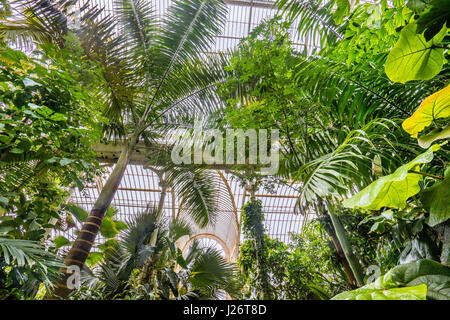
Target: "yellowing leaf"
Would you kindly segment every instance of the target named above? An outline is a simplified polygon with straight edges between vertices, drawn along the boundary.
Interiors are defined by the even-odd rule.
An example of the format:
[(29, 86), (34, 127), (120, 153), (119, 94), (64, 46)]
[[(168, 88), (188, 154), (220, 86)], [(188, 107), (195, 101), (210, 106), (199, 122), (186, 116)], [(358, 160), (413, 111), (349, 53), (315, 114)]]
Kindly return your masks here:
[(417, 137), (418, 133), (431, 124), (434, 119), (441, 118), (445, 118), (450, 116), (450, 85), (445, 88), (433, 94), (425, 99), (411, 117), (405, 120), (402, 125), (403, 129), (414, 137)]

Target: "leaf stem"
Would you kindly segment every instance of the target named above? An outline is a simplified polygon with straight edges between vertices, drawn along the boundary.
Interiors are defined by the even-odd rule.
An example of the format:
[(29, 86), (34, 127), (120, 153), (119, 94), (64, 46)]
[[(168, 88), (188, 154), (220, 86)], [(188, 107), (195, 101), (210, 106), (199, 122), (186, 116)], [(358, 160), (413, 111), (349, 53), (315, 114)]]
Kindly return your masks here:
[(415, 171), (413, 170), (409, 170), (408, 173), (412, 173), (421, 174), (421, 175), (430, 177), (441, 180), (444, 180), (444, 177), (442, 176), (435, 175), (424, 172)]

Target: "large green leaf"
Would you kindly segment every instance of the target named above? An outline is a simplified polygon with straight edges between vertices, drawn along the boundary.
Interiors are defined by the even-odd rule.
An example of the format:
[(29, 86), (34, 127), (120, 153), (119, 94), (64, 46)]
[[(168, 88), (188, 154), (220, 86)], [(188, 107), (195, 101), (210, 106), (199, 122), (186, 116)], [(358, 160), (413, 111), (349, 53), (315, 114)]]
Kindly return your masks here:
[(444, 48), (437, 46), (443, 39), (447, 31), (445, 25), (442, 29), (434, 38), (427, 42), (422, 34), (416, 34), (417, 25), (411, 22), (402, 30), (398, 41), (388, 55), (385, 66), (385, 71), (387, 75), (392, 81), (397, 82), (404, 83), (411, 80), (429, 80), (438, 74), (442, 68), (444, 60)]
[(427, 299), (446, 300), (450, 300), (450, 269), (435, 261), (427, 259), (423, 259), (418, 261), (400, 265), (395, 267), (372, 283), (358, 289), (352, 291), (344, 292), (332, 298), (332, 300), (390, 300), (394, 299), (403, 300), (423, 300)]
[(103, 254), (100, 252), (90, 252), (86, 260), (86, 263), (91, 267), (95, 266), (97, 264), (101, 261), (103, 260)]
[(450, 167), (448, 167), (445, 172), (444, 176), (444, 180), (437, 182), (431, 187), (424, 190), (421, 195), (421, 200), (425, 208), (429, 209), (430, 215), (428, 223), (431, 226), (435, 226), (445, 221), (450, 218)]
[(427, 286), (427, 299), (450, 300), (450, 268), (446, 267), (439, 263), (432, 260), (424, 259), (418, 261), (400, 265), (392, 269), (392, 281), (398, 285), (411, 287), (423, 284)]
[(67, 246), (72, 244), (74, 242), (69, 241), (68, 239), (63, 236), (57, 236), (53, 241), (54, 245), (55, 243), (55, 248), (58, 249), (64, 246)]
[(424, 283), (416, 286), (406, 287), (399, 287), (392, 279), (393, 270), (390, 270), (389, 272), (379, 278), (373, 283), (364, 286), (355, 290), (341, 293), (331, 299), (332, 300), (426, 300), (427, 287)]
[(421, 164), (430, 162), (433, 158), (433, 152), (438, 150), (441, 147), (438, 145), (434, 145), (410, 162), (400, 167), (393, 173), (378, 179), (352, 197), (343, 201), (343, 205), (348, 208), (360, 208), (374, 210), (378, 210), (382, 207), (403, 208), (406, 206), (406, 200), (420, 191), (420, 187), (418, 183), (423, 179), (421, 174), (408, 172), (413, 169), (417, 171)]

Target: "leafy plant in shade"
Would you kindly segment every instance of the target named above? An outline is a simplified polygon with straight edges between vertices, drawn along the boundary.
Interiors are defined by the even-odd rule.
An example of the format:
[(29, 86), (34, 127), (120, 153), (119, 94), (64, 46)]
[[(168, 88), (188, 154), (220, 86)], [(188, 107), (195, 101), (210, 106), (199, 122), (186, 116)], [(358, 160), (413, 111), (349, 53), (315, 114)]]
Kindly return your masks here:
[[(149, 2), (138, 0), (115, 1), (115, 17), (120, 23), (120, 32), (112, 33), (113, 24), (110, 18), (94, 21), (98, 14), (94, 9), (83, 11), (84, 17), (82, 26), (76, 33), (86, 56), (97, 63), (106, 84), (104, 95), (106, 101), (105, 114), (109, 119), (112, 133), (123, 138), (123, 148), (118, 161), (105, 184), (80, 233), (66, 259), (66, 264), (83, 265), (107, 210), (119, 185), (131, 154), (140, 138), (150, 142), (156, 136), (147, 130), (166, 130), (164, 123), (177, 122), (169, 120), (191, 117), (193, 112), (207, 112), (215, 107), (212, 103), (216, 101), (214, 93), (215, 83), (223, 79), (219, 59), (205, 57), (203, 53), (211, 45), (214, 35), (219, 33), (224, 22), (226, 10), (224, 4), (218, 0), (187, 0), (175, 2), (169, 9), (167, 15), (160, 21), (153, 11)], [(25, 18), (2, 26), (5, 36), (21, 28), (29, 31), (26, 35), (35, 39), (55, 42), (63, 47), (62, 36), (67, 30), (67, 8), (71, 1), (20, 1), (25, 11)], [(209, 223), (210, 207), (204, 203), (196, 207), (197, 221), (203, 226)], [(62, 286), (55, 294), (65, 298), (69, 291)]]
[[(317, 299), (326, 300), (338, 293), (351, 288), (347, 283), (346, 275), (341, 272), (341, 266), (328, 239), (327, 235), (318, 221), (311, 221), (306, 225), (301, 234), (292, 234), (288, 245), (277, 239), (272, 239), (265, 233), (264, 238), (264, 250), (267, 275), (272, 299), (277, 300), (313, 300)], [(241, 244), (238, 264), (241, 269), (241, 280), (244, 285), (242, 293), (243, 298), (255, 298), (258, 290), (258, 268), (256, 262), (256, 249), (253, 240), (246, 240)]]
[[(232, 57), (228, 67), (229, 75), (226, 83), (221, 86), (223, 97), (227, 99), (226, 120), (232, 127), (275, 127), (280, 130), (282, 159), (278, 176), (301, 184), (300, 195), (295, 209), (305, 214), (322, 199), (328, 198), (336, 203), (351, 187), (371, 180), (372, 174), (370, 158), (381, 155), (391, 160), (392, 142), (386, 140), (383, 134), (392, 134), (385, 129), (396, 124), (388, 120), (375, 118), (377, 114), (393, 114), (403, 113), (402, 108), (397, 108), (397, 100), (383, 99), (381, 94), (373, 91), (356, 73), (345, 71), (340, 67), (325, 58), (321, 60), (304, 58), (301, 54), (294, 51), (287, 35), (285, 26), (274, 19), (255, 29), (252, 35), (241, 42), (238, 49)], [(351, 259), (354, 271), (348, 263), (348, 274), (357, 273), (353, 278), (354, 282), (362, 284), (362, 273), (345, 240), (345, 232), (334, 232), (340, 249), (345, 248), (344, 259)], [(391, 90), (387, 80), (380, 87), (386, 90)], [(336, 87), (346, 87), (343, 91), (336, 91)], [(334, 219), (333, 225), (340, 226), (338, 220)]]
[(59, 210), (68, 195), (67, 188), (77, 186), (82, 189), (84, 184), (92, 179), (99, 172), (95, 154), (91, 149), (91, 144), (101, 136), (101, 118), (97, 109), (98, 105), (90, 92), (78, 82), (83, 78), (91, 78), (95, 87), (95, 71), (84, 71), (83, 68), (88, 66), (80, 62), (79, 49), (74, 43), (68, 44), (68, 48), (56, 55), (52, 46), (48, 46), (40, 52), (41, 58), (30, 58), (18, 51), (0, 44), (0, 98), (1, 102), (0, 121), (0, 216), (4, 215), (0, 224), (0, 229), (8, 229), (15, 238), (41, 241), (45, 235), (45, 229), (50, 227), (60, 218)]
[[(440, 144), (432, 144), (427, 151), (419, 155), (413, 160), (397, 169), (394, 173), (380, 178), (352, 197), (344, 201), (343, 205), (347, 207), (374, 210), (378, 210), (384, 207), (399, 209), (405, 208), (410, 198), (419, 194), (422, 203), (412, 207), (422, 207), (427, 213), (427, 225), (434, 227), (444, 223), (444, 235), (447, 227), (446, 223), (450, 217), (450, 203), (447, 194), (448, 167), (437, 166), (438, 170), (445, 170), (443, 176), (421, 171), (421, 165), (430, 163), (433, 159), (435, 153), (446, 145), (447, 141)], [(449, 116), (450, 105), (446, 89), (444, 89), (424, 100), (414, 114), (403, 122), (403, 128), (414, 137), (438, 118)], [(446, 257), (448, 250), (448, 244), (445, 238), (441, 239), (443, 245), (441, 257), (442, 264), (449, 264)], [(424, 178), (432, 180), (432, 187), (422, 188), (419, 184)], [(426, 146), (436, 140), (449, 137), (444, 135), (427, 140)], [(422, 146), (425, 146), (422, 139)]]
[(38, 242), (27, 240), (13, 239), (0, 234), (0, 300), (7, 299), (19, 299), (34, 298), (41, 283), (48, 289), (52, 287), (54, 282), (58, 280), (60, 274), (58, 270), (63, 264), (61, 259), (47, 250)]
[[(439, 10), (446, 1), (419, 1), (399, 2), (389, 6), (383, 1), (379, 4), (359, 4), (351, 10), (341, 3), (334, 14), (335, 21), (341, 22), (338, 30), (344, 34), (346, 39), (337, 42), (335, 46), (326, 48), (318, 53), (325, 58), (306, 65), (308, 74), (322, 60), (325, 65), (329, 66), (337, 78), (344, 79), (355, 71), (360, 72), (366, 77), (374, 77), (372, 93), (387, 99), (383, 101), (398, 111), (394, 118), (406, 119), (402, 125), (404, 130), (419, 140), (419, 146), (429, 149), (424, 154), (415, 147), (410, 148), (396, 147), (397, 159), (393, 161), (382, 161), (381, 169), (387, 174), (375, 181), (355, 196), (342, 202), (345, 206), (365, 210), (379, 210), (385, 207), (400, 209), (406, 208), (406, 213), (414, 209), (418, 216), (423, 213), (427, 216), (427, 222), (431, 227), (447, 228), (448, 212), (448, 198), (439, 197), (445, 194), (445, 175), (448, 164), (448, 149), (445, 143), (433, 146), (433, 142), (449, 138), (447, 121), (450, 106), (448, 102), (448, 66), (447, 62), (448, 33), (446, 22), (447, 9)], [(320, 84), (318, 92), (324, 95), (324, 101), (335, 95), (332, 90), (328, 91), (323, 89), (326, 85)], [(442, 244), (441, 261), (445, 261), (445, 253), (449, 249), (444, 236), (438, 236)], [(406, 145), (413, 145), (403, 137), (401, 132), (395, 132), (395, 141), (403, 140)], [(364, 83), (360, 77), (347, 78), (359, 86)], [(337, 63), (346, 62), (348, 72), (342, 72), (346, 69), (333, 67)], [(403, 166), (386, 168), (398, 162), (400, 158)], [(341, 105), (352, 103), (349, 95), (343, 95), (347, 100)], [(352, 188), (356, 190), (367, 183), (357, 183)], [(386, 80), (386, 75), (392, 81), (403, 83), (403, 87)], [(358, 103), (358, 113), (365, 110), (362, 103)], [(385, 74), (374, 70), (384, 65)], [(378, 109), (373, 109), (370, 113), (376, 118)], [(397, 92), (403, 92), (400, 100), (395, 97)], [(405, 97), (404, 92), (410, 92), (411, 100)], [(373, 17), (377, 19), (375, 27), (371, 26)], [(416, 158), (410, 162), (412, 149)], [(422, 172), (421, 167), (427, 165), (428, 171)], [(305, 73), (299, 72), (305, 83)], [(400, 35), (394, 30), (401, 27)], [(366, 14), (370, 8), (371, 18)], [(414, 247), (414, 243), (409, 243), (409, 248)], [(441, 235), (446, 231), (435, 231)], [(311, 81), (316, 87), (319, 82)], [(384, 225), (375, 223), (376, 228)], [(335, 81), (334, 89), (339, 87)], [(321, 79), (322, 75), (312, 79)], [(421, 101), (419, 108), (413, 111)], [(372, 70), (365, 68), (372, 65)], [(417, 201), (420, 196), (422, 202)]]

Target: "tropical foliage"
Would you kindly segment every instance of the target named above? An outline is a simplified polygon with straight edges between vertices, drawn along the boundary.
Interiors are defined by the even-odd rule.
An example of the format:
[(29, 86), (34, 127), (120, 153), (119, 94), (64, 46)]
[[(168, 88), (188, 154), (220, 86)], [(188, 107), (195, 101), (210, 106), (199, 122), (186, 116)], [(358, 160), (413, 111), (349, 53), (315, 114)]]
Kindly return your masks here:
[(179, 220), (168, 222), (160, 218), (156, 209), (149, 210), (133, 218), (128, 224), (127, 229), (122, 232), (116, 242), (111, 245), (104, 253), (104, 258), (98, 265), (97, 269), (91, 270), (87, 268), (83, 269), (82, 287), (73, 294), (73, 298), (106, 299), (180, 299), (184, 300), (217, 298), (222, 294), (227, 293), (234, 296), (239, 288), (235, 278), (236, 268), (224, 259), (216, 249), (201, 246), (195, 240), (184, 253), (177, 247), (176, 242), (183, 236), (192, 234), (189, 225), (185, 222)]
[[(372, 3), (344, 0), (277, 0), (277, 15), (254, 28), (234, 49), (224, 54), (207, 54), (226, 22), (227, 6), (220, 0), (175, 0), (162, 18), (156, 14), (150, 0), (118, 0), (113, 3), (114, 15), (103, 14), (100, 8), (85, 5), (80, 7), (80, 20), (73, 22), (72, 0), (16, 0), (12, 3), (1, 0), (0, 11), (0, 299), (68, 298), (73, 299), (215, 299), (222, 298), (267, 299), (404, 300), (450, 299), (450, 191), (449, 143), (450, 133), (449, 0), (382, 0)], [(173, 138), (177, 128), (189, 128), (201, 117), (208, 127), (224, 132), (228, 129), (279, 129), (280, 170), (266, 178), (253, 166), (224, 166), (229, 173), (240, 180), (250, 199), (236, 220), (244, 239), (238, 251), (224, 258), (219, 251), (191, 239), (200, 228), (213, 228), (216, 222), (225, 223), (217, 215), (219, 190), (212, 184), (213, 174), (206, 164), (193, 165), (174, 163), (170, 157), (179, 139)], [(156, 205), (148, 202), (146, 210), (125, 222), (120, 219), (119, 210), (111, 206), (130, 160), (136, 149), (145, 150), (145, 166), (157, 175), (160, 188)], [(301, 215), (301, 223), (287, 243), (268, 236), (264, 204), (256, 195), (259, 187), (276, 190), (275, 185), (282, 185), (298, 193), (293, 213)], [(70, 202), (70, 192), (103, 178), (104, 184), (88, 211)], [(121, 149), (112, 170), (101, 170), (93, 145), (112, 142)], [(168, 193), (180, 200), (186, 215), (168, 218), (164, 209)], [(69, 264), (81, 268), (81, 286), (75, 290), (67, 286)], [(309, 41), (307, 46), (295, 50), (293, 35)], [(207, 143), (193, 139), (203, 152)], [(250, 153), (250, 145), (239, 152)], [(214, 140), (213, 145), (230, 141)], [(237, 259), (237, 267), (227, 259)]]

